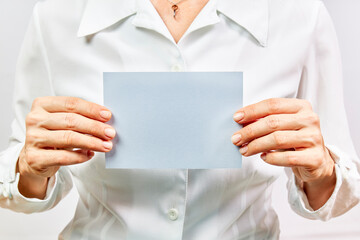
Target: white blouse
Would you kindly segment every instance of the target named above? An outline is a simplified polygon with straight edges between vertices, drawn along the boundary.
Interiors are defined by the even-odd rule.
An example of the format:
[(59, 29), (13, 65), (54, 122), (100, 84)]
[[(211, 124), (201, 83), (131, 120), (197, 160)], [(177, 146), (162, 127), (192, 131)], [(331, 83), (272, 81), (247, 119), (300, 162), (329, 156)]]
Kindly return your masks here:
[(0, 154), (0, 206), (14, 210), (28, 213), (46, 210), (54, 206), (68, 193), (74, 182), (79, 192), (80, 198), (74, 218), (60, 235), (60, 239), (155, 239), (159, 240), (188, 239), (277, 239), (279, 235), (279, 225), (276, 214), (271, 207), (272, 184), (284, 169), (269, 165), (256, 156), (244, 158), (242, 169), (189, 170), (185, 169), (151, 170), (125, 170), (105, 169), (105, 158), (103, 153), (98, 153), (87, 163), (62, 168), (50, 180), (45, 200), (26, 198), (20, 194), (17, 187), (20, 175), (15, 173), (17, 159), (25, 139), (25, 118), (30, 109), (33, 99), (40, 96), (73, 96), (103, 104), (102, 72), (127, 71), (244, 71), (244, 105), (274, 97), (301, 98), (309, 100), (321, 120), (321, 127), (325, 142), (336, 160), (336, 186), (332, 195), (325, 205), (316, 211), (312, 210), (302, 189), (295, 182), (291, 169), (287, 169), (288, 177), (289, 203), (296, 212), (307, 218), (326, 220), (344, 213), (360, 200), (360, 165), (351, 142), (343, 102), (341, 63), (336, 35), (330, 17), (322, 2), (317, 0), (210, 0), (202, 10), (177, 45), (151, 2), (146, 0), (49, 0), (37, 3), (24, 41), (17, 68), (15, 94), (15, 114), (9, 148)]

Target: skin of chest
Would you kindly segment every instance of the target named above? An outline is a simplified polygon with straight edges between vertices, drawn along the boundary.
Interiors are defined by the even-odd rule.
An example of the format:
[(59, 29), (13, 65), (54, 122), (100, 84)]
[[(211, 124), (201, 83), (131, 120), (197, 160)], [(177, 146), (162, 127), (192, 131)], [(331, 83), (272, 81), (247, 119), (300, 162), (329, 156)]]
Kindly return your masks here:
[(192, 2), (186, 1), (172, 1), (177, 4), (178, 7), (174, 17), (174, 11), (172, 7), (174, 4), (168, 1), (162, 0), (151, 0), (151, 2), (173, 37), (176, 43), (180, 40), (183, 35), (204, 6), (207, 4), (208, 0), (200, 0)]

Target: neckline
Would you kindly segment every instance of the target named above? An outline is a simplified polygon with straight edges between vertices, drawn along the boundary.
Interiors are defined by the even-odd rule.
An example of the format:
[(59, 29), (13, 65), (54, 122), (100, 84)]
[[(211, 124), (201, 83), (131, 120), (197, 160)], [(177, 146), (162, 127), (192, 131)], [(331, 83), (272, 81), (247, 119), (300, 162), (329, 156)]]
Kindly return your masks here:
[(188, 27), (177, 43), (174, 38), (171, 34), (169, 29), (154, 6), (151, 1), (147, 0), (136, 0), (136, 13), (135, 17), (132, 22), (135, 26), (147, 28), (155, 31), (161, 34), (170, 40), (174, 44), (178, 46), (183, 40), (184, 38), (192, 32), (209, 25), (215, 24), (221, 20), (217, 14), (217, 0), (209, 0), (200, 11)]

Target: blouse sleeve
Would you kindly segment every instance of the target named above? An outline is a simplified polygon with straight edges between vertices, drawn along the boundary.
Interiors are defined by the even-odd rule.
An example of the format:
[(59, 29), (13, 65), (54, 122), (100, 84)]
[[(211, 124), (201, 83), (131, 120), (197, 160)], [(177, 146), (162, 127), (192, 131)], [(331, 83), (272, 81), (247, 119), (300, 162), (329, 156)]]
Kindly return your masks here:
[(333, 24), (328, 12), (322, 2), (318, 0), (318, 8), (316, 22), (313, 32), (313, 40), (303, 67), (303, 72), (301, 81), (299, 87), (298, 98), (307, 99), (312, 103), (314, 111), (318, 114), (320, 118), (321, 128), (325, 143), (335, 161), (336, 181), (336, 186), (331, 196), (325, 204), (319, 209), (315, 211), (310, 207), (305, 194), (302, 188), (302, 183), (296, 182), (294, 175), (290, 169), (286, 170), (289, 178), (287, 186), (289, 190), (288, 200), (293, 210), (300, 215), (312, 219), (320, 219), (324, 221), (342, 214), (349, 210), (359, 202), (360, 196), (360, 164), (351, 139), (344, 106), (342, 80), (341, 58), (337, 38)]
[(66, 168), (62, 168), (49, 180), (45, 200), (26, 198), (19, 193), (18, 184), (20, 176), (16, 171), (16, 167), (19, 154), (24, 145), (26, 129), (25, 126), (25, 119), (31, 108), (33, 100), (37, 97), (55, 95), (51, 83), (51, 75), (44, 43), (41, 32), (37, 11), (37, 5), (36, 5), (23, 42), (16, 69), (14, 99), (13, 103), (15, 115), (11, 128), (12, 132), (9, 143), (9, 147), (0, 153), (0, 206), (15, 211), (29, 213), (43, 211), (53, 207), (69, 192), (72, 186), (72, 180), (69, 172)]

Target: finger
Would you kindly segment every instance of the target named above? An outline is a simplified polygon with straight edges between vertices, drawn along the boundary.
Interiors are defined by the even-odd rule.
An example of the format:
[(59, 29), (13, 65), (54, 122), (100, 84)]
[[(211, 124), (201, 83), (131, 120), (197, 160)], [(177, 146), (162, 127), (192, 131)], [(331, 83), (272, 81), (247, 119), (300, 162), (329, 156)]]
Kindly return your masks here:
[(239, 123), (244, 123), (251, 122), (269, 115), (276, 114), (283, 114), (296, 113), (303, 109), (311, 109), (311, 105), (308, 101), (300, 99), (288, 98), (271, 98), (273, 99), (268, 99), (245, 107), (237, 111), (234, 115), (234, 120)]
[(246, 125), (232, 136), (232, 141), (235, 145), (240, 146), (245, 143), (250, 142), (255, 139), (269, 134), (276, 131), (291, 130), (299, 130), (305, 126), (303, 121), (299, 121), (299, 116), (295, 114), (279, 114), (273, 115), (268, 116)]
[[(104, 141), (96, 137), (68, 130), (48, 131), (43, 131), (36, 131), (36, 133), (28, 133), (33, 134), (27, 138), (32, 141), (32, 143), (35, 147), (42, 148), (55, 148), (62, 149), (75, 148), (95, 151), (104, 152), (109, 152), (112, 148), (112, 141)], [(37, 136), (32, 136), (32, 135), (36, 135)]]
[(83, 116), (75, 113), (51, 113), (53, 114), (48, 114), (48, 118), (40, 126), (49, 130), (70, 130), (86, 134), (89, 134), (94, 136), (105, 140), (109, 140), (114, 138), (116, 133), (114, 129), (109, 125), (103, 123)]
[(44, 97), (35, 99), (33, 103), (33, 108), (40, 107), (47, 111), (51, 113), (58, 112), (67, 112), (76, 113), (84, 116), (89, 118), (104, 122), (108, 121), (111, 117), (111, 113), (108, 109), (103, 106), (78, 98), (74, 97), (56, 96), (52, 96), (48, 97)]
[(272, 165), (288, 167), (305, 167), (311, 169), (317, 169), (324, 159), (324, 155), (321, 151), (317, 150), (310, 149), (306, 149), (301, 151), (292, 151), (276, 152), (278, 151), (264, 153), (260, 156), (264, 161)]
[(74, 151), (66, 150), (39, 150), (37, 151), (30, 151), (30, 154), (28, 154), (27, 161), (31, 168), (35, 169), (46, 169), (50, 167), (60, 166), (64, 166), (82, 163), (88, 161), (94, 156), (94, 152), (87, 150), (78, 150)]
[(249, 156), (263, 152), (267, 152), (272, 150), (276, 150), (298, 148), (307, 148), (314, 147), (321, 143), (320, 137), (314, 137), (311, 131), (278, 131), (256, 139), (250, 142), (245, 146), (240, 148), (240, 152), (245, 156)]

